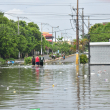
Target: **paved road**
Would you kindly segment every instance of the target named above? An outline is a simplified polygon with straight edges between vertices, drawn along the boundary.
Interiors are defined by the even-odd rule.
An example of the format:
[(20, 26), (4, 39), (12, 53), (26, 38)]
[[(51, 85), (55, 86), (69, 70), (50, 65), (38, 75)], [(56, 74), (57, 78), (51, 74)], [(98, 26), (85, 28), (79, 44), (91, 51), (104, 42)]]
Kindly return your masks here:
[[(76, 56), (72, 56), (70, 57), (64, 59), (66, 60), (61, 59), (61, 60), (52, 61), (55, 62), (60, 62), (58, 61), (63, 62), (75, 62), (76, 58)], [(45, 60), (50, 60), (52, 58), (48, 56), (50, 55), (43, 55)], [(19, 59), (21, 60), (17, 59), (16, 62), (24, 62), (24, 59)]]
[(52, 59), (48, 56), (50, 55), (43, 55), (45, 60), (48, 59)]
[(66, 60), (60, 59), (62, 60), (52, 61), (55, 62), (60, 62), (58, 61), (65, 62), (75, 62), (76, 58), (76, 56), (72, 56), (70, 57), (64, 59)]

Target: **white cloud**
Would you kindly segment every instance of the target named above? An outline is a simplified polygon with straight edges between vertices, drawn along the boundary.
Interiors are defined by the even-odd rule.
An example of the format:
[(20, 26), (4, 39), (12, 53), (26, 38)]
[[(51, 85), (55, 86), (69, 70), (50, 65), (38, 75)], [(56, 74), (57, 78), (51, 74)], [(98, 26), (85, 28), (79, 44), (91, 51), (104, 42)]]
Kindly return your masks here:
[(18, 9), (17, 9), (13, 8), (15, 9), (10, 10), (6, 12), (5, 11), (4, 17), (5, 15), (8, 19), (12, 19), (16, 21), (17, 19), (17, 17), (22, 17), (24, 12), (22, 10)]

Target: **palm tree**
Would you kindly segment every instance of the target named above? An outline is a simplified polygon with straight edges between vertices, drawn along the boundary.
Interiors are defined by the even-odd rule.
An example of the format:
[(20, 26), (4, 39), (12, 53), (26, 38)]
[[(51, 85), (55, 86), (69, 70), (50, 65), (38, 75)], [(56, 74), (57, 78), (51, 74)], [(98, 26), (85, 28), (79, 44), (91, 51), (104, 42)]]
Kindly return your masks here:
[(85, 45), (88, 43), (88, 39), (84, 38), (85, 39), (80, 39), (79, 42), (80, 45), (82, 45), (82, 49), (81, 49), (83, 53), (85, 49)]
[[(86, 44), (88, 43), (88, 39), (84, 38), (85, 39), (80, 39), (79, 42), (79, 50), (83, 50), (81, 51), (84, 52)], [(76, 44), (77, 40), (75, 38), (73, 41), (73, 47), (71, 47), (71, 50), (76, 51)]]

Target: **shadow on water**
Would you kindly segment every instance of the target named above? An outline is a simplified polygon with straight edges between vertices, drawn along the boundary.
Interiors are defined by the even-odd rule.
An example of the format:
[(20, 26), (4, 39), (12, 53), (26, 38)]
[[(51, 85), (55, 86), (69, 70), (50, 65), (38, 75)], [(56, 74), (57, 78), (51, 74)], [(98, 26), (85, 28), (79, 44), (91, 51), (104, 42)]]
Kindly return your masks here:
[(88, 66), (88, 64), (82, 65), (76, 65), (73, 63), (65, 63), (56, 62), (52, 63), (45, 63), (44, 67), (37, 67), (33, 68), (29, 65), (23, 66), (25, 65), (12, 65), (0, 67), (0, 109), (7, 110), (27, 110), (39, 108), (42, 110), (98, 110), (98, 109), (102, 110), (106, 110), (110, 108), (110, 104), (109, 100), (110, 96), (110, 81), (110, 67), (108, 66)]

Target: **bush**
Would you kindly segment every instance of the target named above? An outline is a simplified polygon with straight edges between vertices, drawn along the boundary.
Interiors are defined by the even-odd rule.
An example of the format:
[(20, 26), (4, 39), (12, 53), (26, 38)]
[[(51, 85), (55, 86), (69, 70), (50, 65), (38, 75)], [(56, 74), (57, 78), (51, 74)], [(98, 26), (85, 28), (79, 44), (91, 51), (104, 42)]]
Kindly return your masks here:
[(25, 64), (30, 64), (32, 59), (32, 57), (26, 57), (24, 58)]
[(87, 58), (86, 54), (81, 54), (80, 57), (80, 63), (84, 64), (88, 62), (88, 58)]
[(44, 52), (44, 54), (47, 54), (47, 52)]
[(2, 58), (0, 58), (1, 65), (2, 64), (3, 64), (7, 61)]
[(52, 54), (49, 54), (49, 56), (50, 58)]
[(15, 61), (15, 59), (14, 58), (11, 58), (7, 59), (4, 60), (8, 61)]
[(56, 58), (59, 58), (59, 55), (57, 53)]

